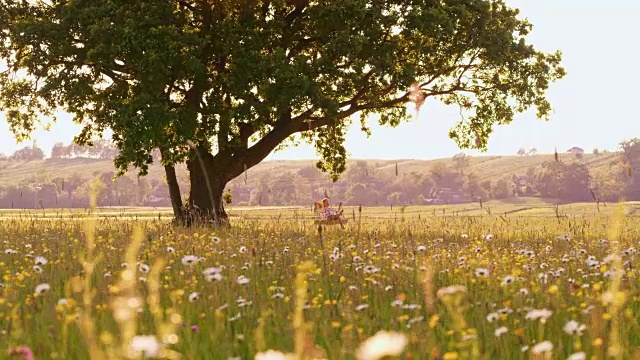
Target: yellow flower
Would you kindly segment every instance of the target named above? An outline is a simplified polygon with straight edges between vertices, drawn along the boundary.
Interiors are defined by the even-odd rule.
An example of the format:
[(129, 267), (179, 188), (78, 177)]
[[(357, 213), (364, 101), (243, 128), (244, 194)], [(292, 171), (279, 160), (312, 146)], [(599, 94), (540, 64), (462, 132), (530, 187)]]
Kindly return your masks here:
[(455, 352), (448, 352), (444, 354), (443, 357), (444, 360), (454, 360), (458, 359), (458, 354)]
[(592, 345), (595, 347), (599, 347), (603, 344), (603, 340), (600, 338), (595, 338), (597, 339), (593, 340)]
[(428, 324), (430, 328), (432, 328), (433, 329), (437, 324), (439, 320), (439, 316), (437, 315), (433, 315), (430, 319)]

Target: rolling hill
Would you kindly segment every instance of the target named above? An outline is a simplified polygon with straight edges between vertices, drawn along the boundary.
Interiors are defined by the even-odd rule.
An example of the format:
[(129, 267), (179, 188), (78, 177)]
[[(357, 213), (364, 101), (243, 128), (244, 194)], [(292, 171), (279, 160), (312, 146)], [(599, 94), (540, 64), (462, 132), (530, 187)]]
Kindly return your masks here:
[[(18, 161), (0, 161), (0, 186), (8, 186), (24, 184), (35, 177), (54, 178), (61, 176), (66, 177), (76, 174), (83, 178), (91, 178), (100, 173), (114, 171), (112, 160), (101, 160), (85, 158), (74, 158), (72, 159), (47, 159), (39, 161), (22, 162)], [(554, 153), (528, 156), (479, 156), (470, 158), (468, 170), (477, 175), (480, 181), (492, 180), (524, 174), (530, 168), (540, 168), (545, 161), (554, 161)], [(401, 159), (396, 160), (352, 159), (348, 161), (347, 168), (358, 160), (366, 163), (366, 167), (376, 172), (378, 176), (384, 179), (393, 179), (396, 175), (396, 165), (398, 170), (398, 175), (410, 173), (424, 174), (429, 172), (430, 168), (437, 163), (452, 165), (453, 158), (429, 160)], [(246, 178), (248, 185), (260, 183), (261, 179), (269, 179), (289, 173), (294, 174), (304, 168), (313, 167), (317, 160), (278, 160), (276, 161), (266, 161), (248, 170)], [(619, 157), (619, 153), (610, 152), (598, 154), (585, 154), (581, 159), (569, 154), (559, 154), (559, 159), (566, 163), (578, 162), (584, 164), (591, 170), (612, 167)], [(148, 181), (164, 178), (164, 170), (159, 164), (153, 164), (149, 169)], [(177, 168), (178, 177), (183, 179), (188, 177), (185, 166), (180, 164)], [(130, 169), (129, 175), (136, 175), (135, 169)], [(243, 175), (234, 181), (244, 181)]]

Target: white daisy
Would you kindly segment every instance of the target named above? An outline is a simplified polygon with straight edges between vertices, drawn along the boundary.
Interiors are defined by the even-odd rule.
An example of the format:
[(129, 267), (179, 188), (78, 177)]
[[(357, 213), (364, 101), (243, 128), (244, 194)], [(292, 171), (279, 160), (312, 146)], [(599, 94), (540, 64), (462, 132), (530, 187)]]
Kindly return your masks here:
[(35, 288), (35, 292), (37, 295), (41, 295), (49, 291), (50, 289), (50, 285), (46, 283), (44, 283), (37, 285)]
[(192, 265), (198, 261), (198, 257), (197, 257), (193, 255), (187, 255), (182, 258), (182, 261), (183, 265)]
[(387, 357), (397, 357), (401, 355), (408, 343), (408, 339), (406, 335), (396, 332), (379, 331), (378, 333), (361, 343), (356, 352), (356, 358), (359, 360), (378, 360)]

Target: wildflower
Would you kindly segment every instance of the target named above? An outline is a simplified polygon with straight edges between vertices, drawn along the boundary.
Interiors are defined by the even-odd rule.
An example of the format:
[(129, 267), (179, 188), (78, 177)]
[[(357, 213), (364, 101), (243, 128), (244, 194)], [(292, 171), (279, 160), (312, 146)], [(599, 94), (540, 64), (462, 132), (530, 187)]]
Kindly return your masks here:
[(369, 266), (365, 266), (364, 271), (366, 273), (375, 273), (379, 271), (380, 270), (376, 267), (372, 265), (367, 265)]
[(200, 296), (200, 293), (198, 292), (193, 292), (191, 293), (190, 293), (188, 298), (190, 303), (192, 303), (198, 300)]
[(192, 325), (191, 328), (192, 332), (200, 332), (200, 330), (199, 326), (195, 325)]
[(499, 319), (499, 314), (495, 312), (488, 314), (486, 318), (488, 322), (493, 322)]
[(10, 249), (6, 249), (5, 252), (5, 254), (10, 254), (8, 255), (14, 254), (16, 254), (19, 253), (15, 250), (8, 248)]
[(219, 243), (220, 241), (220, 239), (218, 237), (214, 236), (211, 239), (211, 241), (215, 244)]
[(417, 251), (420, 252), (426, 251), (427, 247), (424, 245), (420, 245), (417, 247)]
[(167, 252), (172, 253), (176, 252), (174, 251), (176, 250), (172, 247), (167, 247)]
[(286, 360), (293, 359), (296, 357), (292, 354), (285, 354), (285, 353), (273, 350), (268, 350), (265, 352), (261, 352), (256, 354), (255, 356), (255, 360)]
[(388, 357), (397, 357), (403, 352), (408, 342), (407, 336), (401, 333), (393, 332), (379, 331), (378, 333), (364, 341), (357, 350), (356, 357), (359, 360), (376, 360)]
[(39, 274), (43, 272), (43, 270), (40, 266), (36, 265), (34, 265), (33, 268), (34, 271)]
[(362, 304), (358, 305), (355, 309), (357, 311), (361, 311), (366, 309), (370, 306), (367, 304)]
[(567, 359), (568, 360), (586, 360), (586, 354), (583, 352), (578, 352), (570, 355)]
[(35, 287), (35, 291), (36, 295), (41, 295), (49, 291), (50, 289), (50, 285), (46, 283), (41, 283), (43, 284), (40, 284)]
[(241, 276), (238, 276), (236, 282), (238, 283), (236, 284), (243, 285), (248, 284), (250, 280), (243, 275), (239, 275)]
[(410, 328), (414, 323), (423, 321), (424, 320), (424, 316), (416, 316), (418, 317), (411, 318), (407, 323), (407, 328)]
[(553, 350), (553, 344), (549, 341), (544, 341), (542, 342), (537, 344), (533, 346), (532, 351), (532, 353), (537, 354), (543, 353), (550, 352)]
[(535, 309), (531, 310), (526, 314), (525, 319), (537, 320), (539, 319), (542, 321), (546, 321), (553, 313), (553, 311), (547, 309), (543, 309), (537, 310), (539, 309)]
[(246, 246), (242, 246), (239, 248), (239, 252), (243, 254), (247, 252), (248, 250)]
[(583, 331), (586, 330), (586, 325), (582, 324), (579, 323), (574, 320), (571, 320), (566, 323), (563, 328), (564, 332), (570, 335), (578, 335), (578, 336), (582, 335)]
[(489, 274), (489, 270), (484, 268), (479, 268), (475, 270), (475, 275), (479, 277), (487, 277)]
[(34, 360), (34, 358), (32, 350), (27, 346), (23, 346), (12, 349), (9, 353), (10, 356), (22, 356), (23, 359), (28, 360)]
[(151, 335), (147, 335), (143, 336), (134, 336), (131, 341), (131, 349), (135, 352), (144, 356), (145, 357), (152, 358), (157, 356), (161, 348), (160, 344), (157, 340), (155, 336)]
[(469, 235), (468, 237), (468, 234), (462, 234), (461, 237), (463, 239), (468, 239)]
[(285, 295), (282, 293), (279, 292), (272, 295), (272, 299), (277, 299), (284, 298)]
[(182, 258), (182, 261), (183, 265), (191, 265), (198, 261), (198, 259), (196, 256), (192, 255), (187, 255)]
[(39, 256), (37, 257), (36, 257), (34, 261), (35, 265), (44, 265), (48, 263), (48, 262), (45, 257)]
[(420, 309), (421, 307), (420, 305), (416, 304), (405, 304), (407, 305), (403, 305), (402, 308), (405, 309), (411, 310)]
[(512, 276), (506, 276), (501, 283), (502, 286), (505, 286), (513, 282), (516, 279)]
[(485, 241), (486, 240), (490, 240), (494, 239), (494, 235), (492, 234), (488, 234), (484, 236)]
[(497, 328), (494, 333), (495, 337), (499, 337), (504, 334), (508, 332), (508, 328), (504, 326)]
[(500, 309), (498, 311), (499, 314), (505, 315), (513, 313), (513, 310), (511, 308), (507, 307)]
[(150, 269), (149, 265), (145, 264), (140, 264), (138, 267), (139, 271), (146, 274), (147, 273), (151, 270)]
[(217, 281), (222, 281), (223, 279), (223, 277), (221, 273), (213, 273), (205, 276), (206, 281), (210, 282)]

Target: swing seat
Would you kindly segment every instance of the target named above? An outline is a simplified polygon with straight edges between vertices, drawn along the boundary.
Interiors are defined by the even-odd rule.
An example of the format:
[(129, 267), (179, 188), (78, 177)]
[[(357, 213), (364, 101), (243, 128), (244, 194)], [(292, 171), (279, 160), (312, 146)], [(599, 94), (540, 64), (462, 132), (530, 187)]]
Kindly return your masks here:
[(326, 226), (340, 225), (343, 227), (348, 221), (344, 216), (342, 206), (341, 202), (338, 209), (339, 213), (338, 212), (339, 219), (335, 218), (325, 219), (323, 215), (323, 207), (322, 200), (319, 200), (314, 203), (314, 211), (315, 215), (314, 224), (317, 225), (328, 225)]
[(340, 221), (336, 219), (316, 219), (314, 220), (314, 224), (319, 225), (326, 225), (330, 226), (335, 225), (340, 225), (340, 223), (345, 224), (348, 222), (348, 219), (342, 217)]

